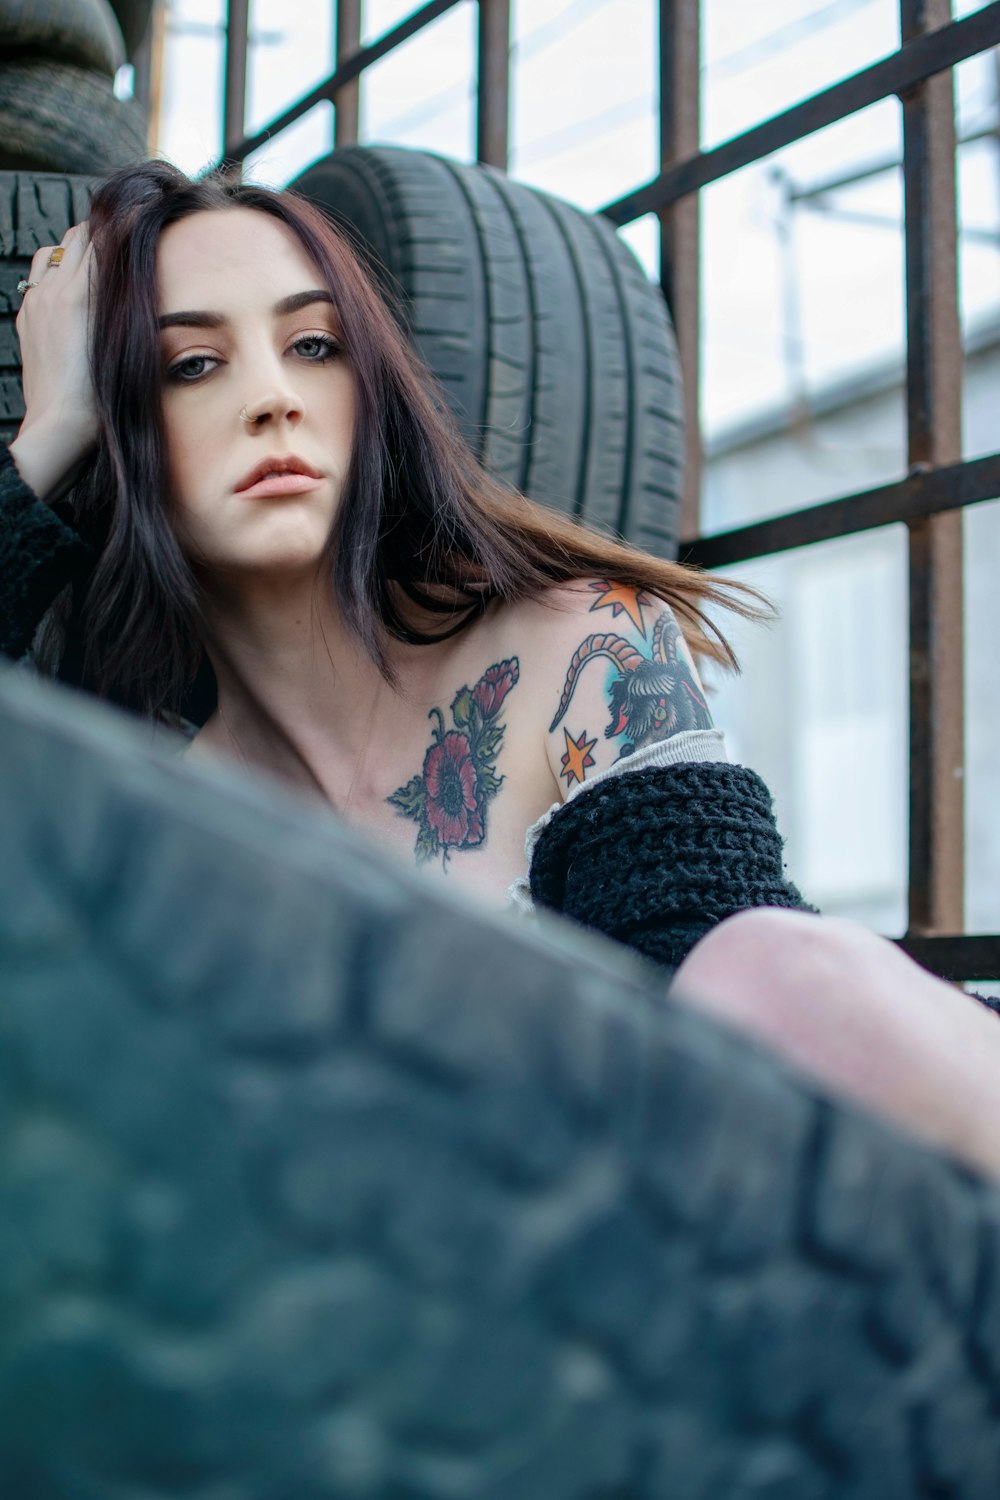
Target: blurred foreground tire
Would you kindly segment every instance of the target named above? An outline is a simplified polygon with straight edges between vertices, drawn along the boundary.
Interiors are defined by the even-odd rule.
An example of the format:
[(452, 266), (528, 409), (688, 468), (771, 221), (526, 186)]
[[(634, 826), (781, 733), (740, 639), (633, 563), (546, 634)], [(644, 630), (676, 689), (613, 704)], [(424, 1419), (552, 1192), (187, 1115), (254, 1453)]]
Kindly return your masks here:
[(433, 371), (467, 441), (492, 473), (540, 502), (613, 532), (660, 556), (675, 556), (682, 456), (680, 377), (674, 339), (664, 299), (608, 222), (509, 179), (497, 171), (398, 148), (346, 147), (315, 163), (290, 185), (322, 206), (365, 247), (418, 350)]
[(192, 769), (148, 749), (148, 731), (13, 669), (0, 677), (0, 1494), (21, 1500), (209, 1500), (761, 1500), (995, 1499), (1000, 1489), (1000, 1203), (997, 1192), (901, 1136), (822, 1096), (734, 1035), (659, 997), (663, 976), (559, 923), (532, 931), (426, 889), (320, 810), (224, 770)]

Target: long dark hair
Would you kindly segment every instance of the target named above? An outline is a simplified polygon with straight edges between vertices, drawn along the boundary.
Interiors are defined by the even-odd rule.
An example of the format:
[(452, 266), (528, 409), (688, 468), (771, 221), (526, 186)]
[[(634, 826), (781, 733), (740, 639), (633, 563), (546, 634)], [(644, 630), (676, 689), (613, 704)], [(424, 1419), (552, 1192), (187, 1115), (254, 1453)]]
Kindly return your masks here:
[[(429, 375), (407, 343), (392, 313), (347, 240), (314, 205), (299, 197), (217, 176), (194, 182), (166, 163), (150, 162), (122, 170), (102, 184), (93, 201), (89, 226), (95, 251), (93, 370), (101, 437), (95, 458), (68, 498), (68, 513), (97, 550), (97, 565), (74, 611), (73, 631), (81, 644), (81, 678), (96, 692), (158, 718), (191, 703), (191, 687), (205, 663), (201, 587), (171, 527), (161, 406), (161, 371), (155, 260), (164, 228), (193, 213), (239, 206), (270, 214), (294, 233), (335, 301), (356, 389), (352, 456), (328, 549), (331, 584), (341, 613), (379, 670), (391, 678), (389, 639), (430, 643), (470, 622), (492, 598), (512, 602), (556, 584), (596, 575), (648, 590), (673, 606), (695, 651), (730, 667), (737, 664), (726, 639), (704, 611), (714, 603), (748, 616), (760, 613), (760, 598), (752, 591), (652, 557), (583, 527), (505, 488), (484, 472), (455, 430)], [(441, 615), (442, 630), (422, 633), (413, 627), (413, 605)]]

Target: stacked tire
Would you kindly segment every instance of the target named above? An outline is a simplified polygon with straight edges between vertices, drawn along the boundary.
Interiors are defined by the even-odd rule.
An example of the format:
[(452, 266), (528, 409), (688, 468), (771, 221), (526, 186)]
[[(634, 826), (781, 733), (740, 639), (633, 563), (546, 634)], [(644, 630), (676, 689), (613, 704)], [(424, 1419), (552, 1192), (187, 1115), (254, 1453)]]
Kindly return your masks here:
[(0, 170), (98, 174), (142, 157), (146, 150), (145, 120), (138, 105), (115, 97), (114, 76), (140, 43), (148, 26), (154, 0), (0, 0)]
[(28, 275), (32, 256), (42, 245), (58, 243), (71, 225), (87, 218), (93, 177), (0, 170), (0, 441), (9, 443), (16, 435), (24, 414), (20, 353), (15, 321), (22, 299), (16, 288), (19, 280)]
[(608, 222), (491, 170), (400, 148), (341, 147), (306, 170), (291, 186), (324, 208), (364, 250), (469, 443), (492, 474), (538, 501), (667, 558), (676, 554), (682, 459), (681, 385), (675, 341), (664, 298)]

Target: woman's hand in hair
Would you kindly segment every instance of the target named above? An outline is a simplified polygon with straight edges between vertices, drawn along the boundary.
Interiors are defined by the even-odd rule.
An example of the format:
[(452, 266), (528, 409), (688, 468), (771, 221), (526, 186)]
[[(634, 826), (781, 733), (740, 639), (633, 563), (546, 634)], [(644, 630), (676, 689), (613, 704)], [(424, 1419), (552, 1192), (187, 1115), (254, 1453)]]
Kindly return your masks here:
[(86, 223), (72, 227), (63, 238), (64, 255), (58, 266), (49, 265), (54, 246), (44, 246), (35, 253), (27, 279), (35, 283), (25, 294), (15, 322), (21, 347), (25, 417), (10, 452), (24, 481), (43, 499), (53, 500), (71, 484), (81, 464), (97, 442), (97, 420), (89, 357), (90, 286), (93, 257)]

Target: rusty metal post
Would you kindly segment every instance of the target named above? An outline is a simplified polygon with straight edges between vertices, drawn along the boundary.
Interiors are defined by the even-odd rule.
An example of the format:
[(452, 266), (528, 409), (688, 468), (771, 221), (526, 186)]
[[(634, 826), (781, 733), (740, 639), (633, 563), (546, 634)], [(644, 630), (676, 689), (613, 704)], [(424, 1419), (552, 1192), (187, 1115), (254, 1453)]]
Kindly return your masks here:
[[(964, 734), (962, 514), (958, 512), (909, 523), (910, 796), (909, 931), (914, 934), (964, 930)], [(962, 351), (958, 309), (954, 89), (951, 70), (928, 79), (903, 98), (906, 263), (908, 459), (911, 470), (956, 462), (961, 456)], [(899, 0), (903, 43), (951, 21), (951, 0)]]
[(506, 171), (508, 163), (509, 120), (510, 18), (510, 0), (479, 0), (478, 35), (477, 156), (479, 162)]
[(228, 0), (226, 34), (224, 100), (224, 143), (227, 148), (243, 139), (245, 123), (247, 58), (249, 37), (249, 0)]
[[(151, 76), (151, 35), (153, 27), (153, 16), (151, 12), (150, 24), (144, 37), (129, 58), (133, 71), (133, 97), (148, 119), (152, 83)], [(153, 8), (154, 12), (159, 9), (158, 0)]]
[[(359, 138), (360, 106), (360, 78), (356, 78), (339, 89), (334, 97), (334, 146), (339, 147), (356, 144)], [(341, 67), (345, 61), (359, 51), (361, 42), (361, 12), (362, 0), (337, 0), (336, 33), (336, 67)]]
[[(693, 539), (700, 531), (701, 444), (699, 387), (700, 375), (700, 201), (694, 192), (658, 213), (661, 227), (661, 283), (675, 325), (682, 371), (685, 427), (683, 492), (679, 536)], [(697, 153), (700, 143), (700, 0), (659, 0), (660, 126), (660, 170)]]
[(147, 118), (147, 148), (150, 155), (156, 155), (159, 149), (161, 123), (166, 21), (166, 0), (155, 0), (151, 10), (149, 26), (143, 39), (132, 58), (134, 73), (134, 96)]

